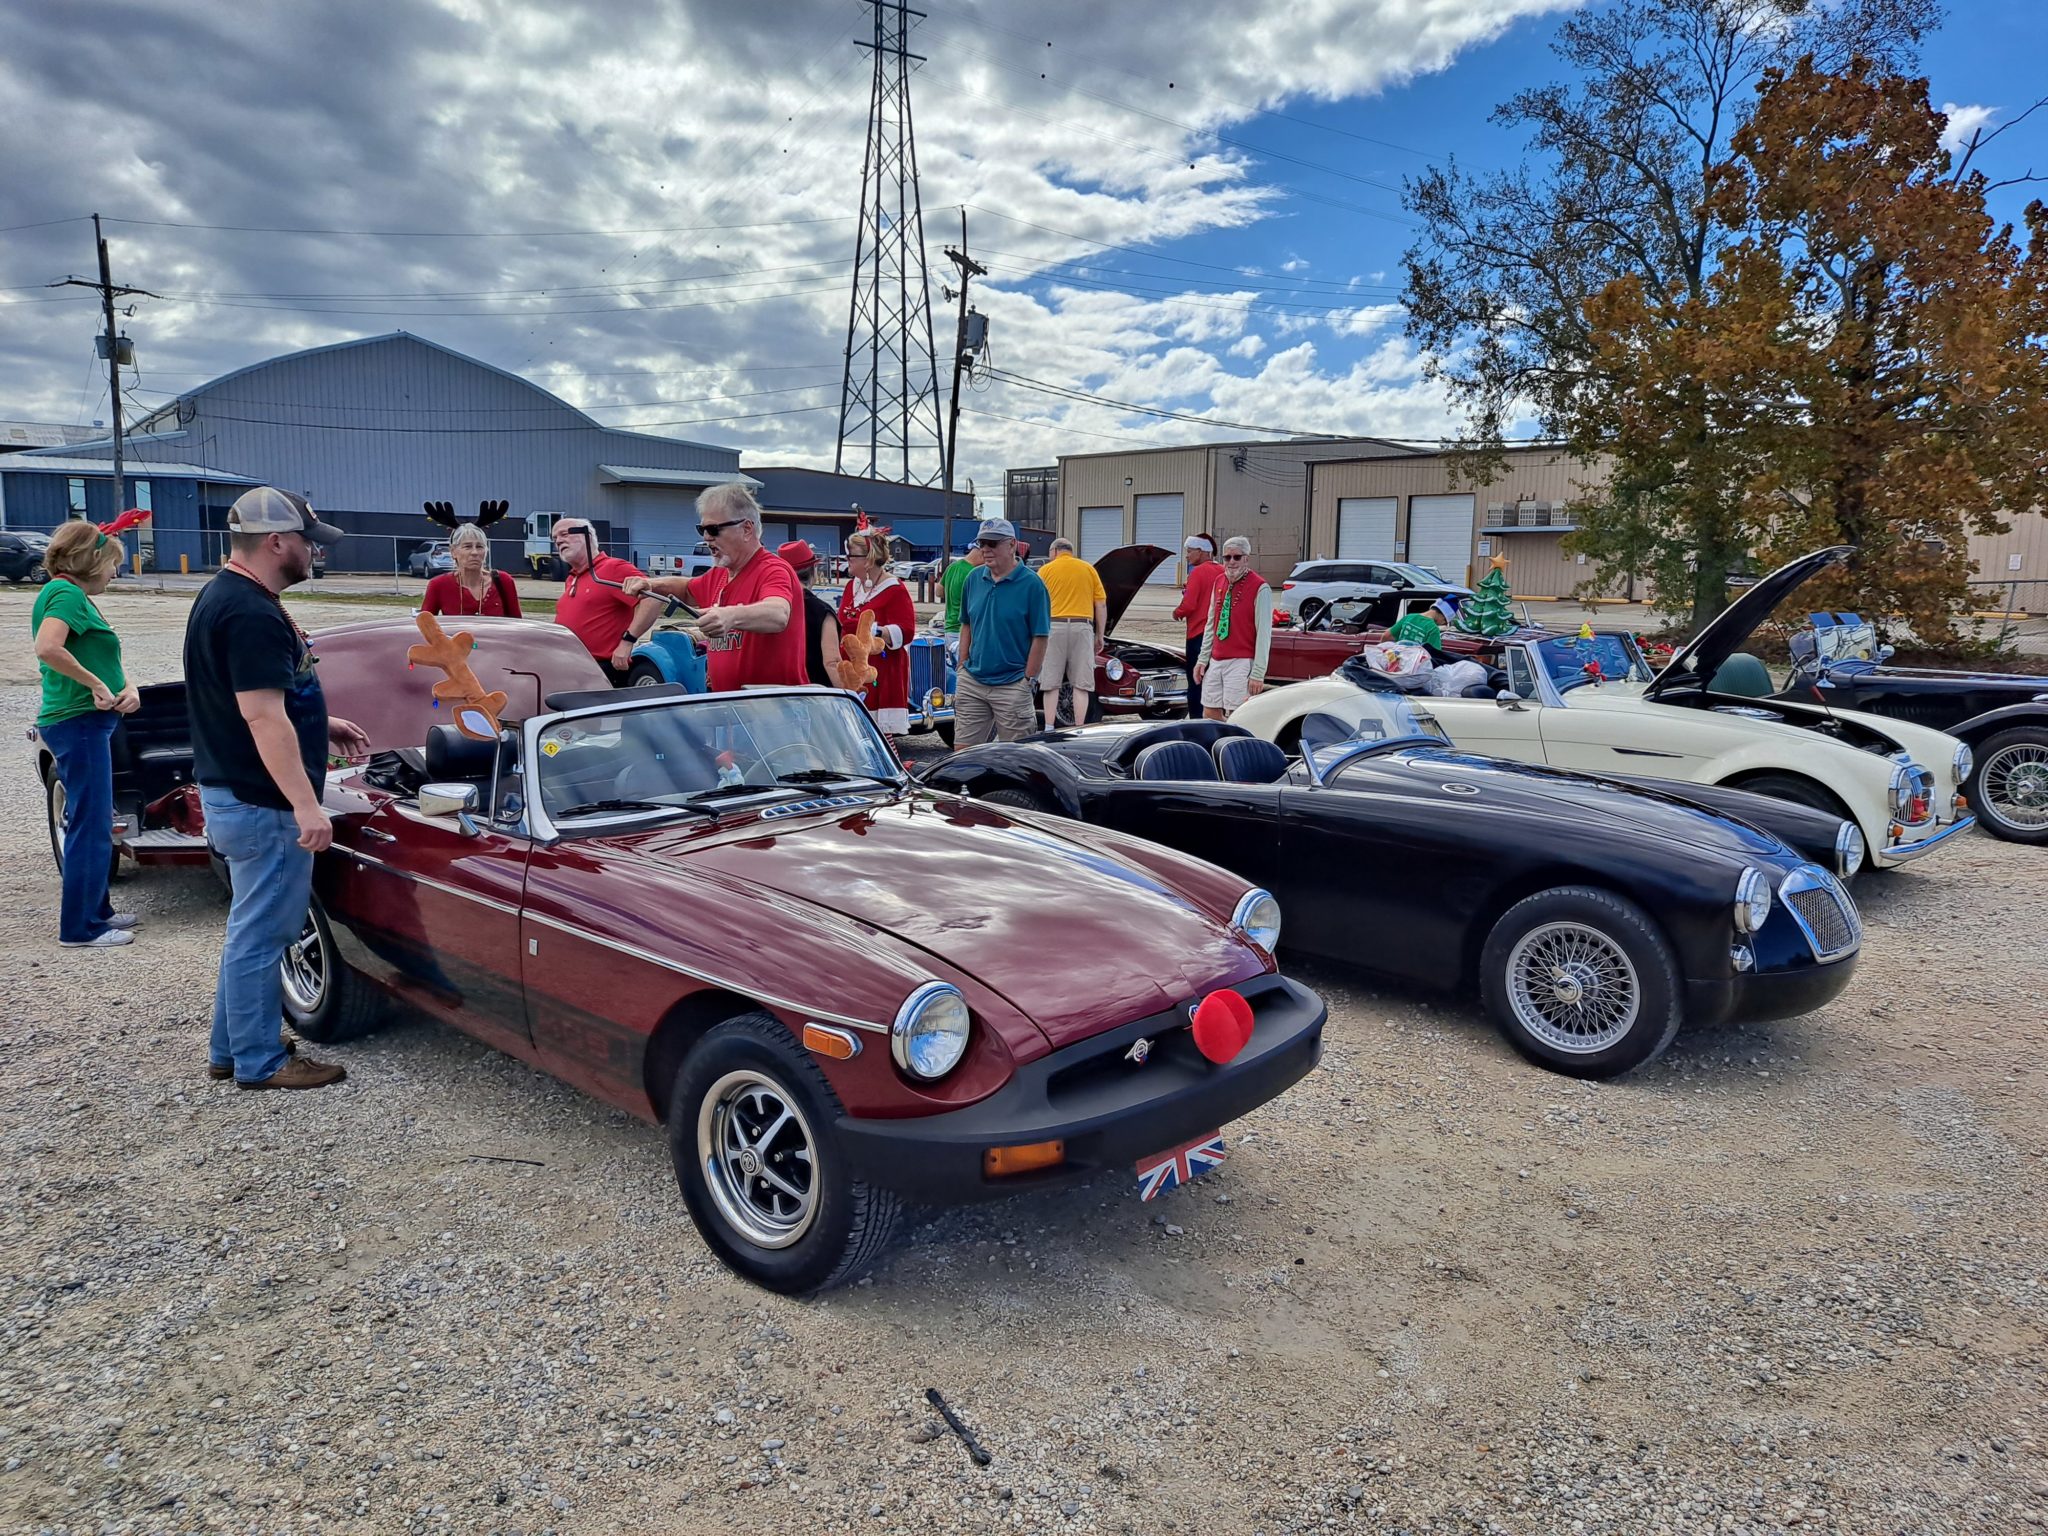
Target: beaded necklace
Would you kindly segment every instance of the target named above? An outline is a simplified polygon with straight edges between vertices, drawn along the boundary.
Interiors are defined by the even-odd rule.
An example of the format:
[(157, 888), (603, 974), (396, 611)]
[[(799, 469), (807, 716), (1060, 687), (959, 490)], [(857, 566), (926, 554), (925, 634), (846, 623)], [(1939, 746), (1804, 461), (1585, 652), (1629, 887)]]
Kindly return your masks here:
[(236, 574), (253, 583), (269, 600), (289, 625), (301, 644), (310, 651), (312, 647), (312, 641), (290, 612), (284, 608), (279, 594), (273, 591), (260, 577), (231, 557), (224, 565), (223, 569)]

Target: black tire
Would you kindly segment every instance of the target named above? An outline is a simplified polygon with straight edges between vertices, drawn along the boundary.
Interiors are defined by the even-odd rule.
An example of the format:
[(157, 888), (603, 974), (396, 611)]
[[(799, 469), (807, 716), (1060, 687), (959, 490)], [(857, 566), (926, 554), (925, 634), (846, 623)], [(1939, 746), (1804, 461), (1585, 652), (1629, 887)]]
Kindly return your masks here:
[[(1684, 983), (1674, 951), (1654, 921), (1633, 901), (1593, 887), (1564, 885), (1526, 897), (1501, 916), (1486, 940), (1481, 959), (1481, 994), (1488, 1012), (1518, 1052), (1540, 1066), (1576, 1077), (1609, 1079), (1655, 1059), (1675, 1035), (1683, 1017)], [(1607, 1021), (1580, 1011), (1603, 996), (1618, 1007), (1626, 1003), (1627, 1013)], [(1574, 998), (1562, 994), (1565, 983), (1575, 987)]]
[(31, 583), (39, 585), (47, 583), (49, 576), (45, 565), (39, 561), (28, 568), (27, 578)]
[(1310, 630), (1330, 611), (1330, 602), (1319, 597), (1309, 596), (1303, 600), (1295, 610), (1295, 628), (1305, 631)]
[(946, 719), (936, 723), (934, 728), (935, 732), (946, 747), (950, 749), (954, 746), (956, 732), (954, 719)]
[[(2042, 774), (2048, 774), (2048, 728), (2025, 726), (2005, 730), (1985, 739), (1975, 750), (1976, 761), (1965, 792), (1982, 828), (1995, 837), (2012, 842), (2037, 845), (2048, 843), (2048, 806), (2040, 801)], [(1986, 785), (1987, 768), (1991, 769), (1991, 782)]]
[(627, 669), (623, 686), (630, 688), (664, 686), (667, 681), (656, 664), (647, 658), (634, 658)]
[(303, 932), (279, 960), (285, 1016), (300, 1036), (319, 1045), (343, 1042), (366, 1034), (383, 1016), (386, 1000), (382, 992), (341, 958), (320, 902), (316, 899), (310, 904)]
[(1843, 801), (1821, 784), (1792, 773), (1767, 773), (1753, 775), (1731, 783), (1730, 787), (1804, 806), (1853, 822), (1856, 818)]
[[(65, 793), (54, 763), (50, 762), (45, 777), (46, 799), (46, 815), (53, 858), (61, 878), (64, 864), (62, 823), (65, 801)], [(120, 876), (120, 855), (117, 848), (110, 856), (109, 873), (110, 882)]]
[(1053, 813), (1054, 809), (1043, 797), (1030, 790), (1006, 786), (975, 797), (987, 803), (1010, 807), (1049, 813)]
[[(803, 1296), (849, 1282), (865, 1271), (890, 1244), (903, 1210), (897, 1195), (853, 1179), (843, 1170), (834, 1128), (843, 1108), (821, 1070), (771, 1015), (754, 1011), (713, 1027), (690, 1051), (678, 1069), (668, 1109), (669, 1144), (683, 1198), (695, 1225), (709, 1247), (734, 1272), (767, 1290)], [(750, 1147), (730, 1159), (713, 1155), (785, 1111), (793, 1112), (760, 1161), (742, 1166), (758, 1149)], [(806, 1160), (810, 1178), (799, 1175)]]

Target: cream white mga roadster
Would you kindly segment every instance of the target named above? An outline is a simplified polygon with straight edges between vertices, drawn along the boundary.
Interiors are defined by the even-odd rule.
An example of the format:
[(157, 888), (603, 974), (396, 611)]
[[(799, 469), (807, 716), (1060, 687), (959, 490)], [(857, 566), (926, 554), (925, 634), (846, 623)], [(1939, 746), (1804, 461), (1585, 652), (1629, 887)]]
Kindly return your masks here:
[[(1972, 769), (1970, 747), (1942, 732), (1888, 718), (1754, 695), (1739, 679), (1759, 666), (1736, 651), (1792, 589), (1848, 552), (1837, 547), (1801, 557), (1756, 583), (1654, 676), (1633, 635), (1622, 632), (1562, 634), (1503, 641), (1497, 666), (1506, 674), (1497, 698), (1429, 698), (1427, 708), (1457, 745), (1478, 753), (1599, 775), (1657, 778), (1742, 788), (1833, 812), (1852, 824), (1862, 843), (1862, 859), (1846, 848), (1842, 868), (1897, 866), (1918, 857), (1975, 824), (1961, 790)], [(1385, 684), (1354, 658), (1327, 677), (1265, 692), (1234, 711), (1231, 721), (1291, 750), (1306, 716), (1322, 711), (1354, 723), (1373, 709), (1364, 691)]]

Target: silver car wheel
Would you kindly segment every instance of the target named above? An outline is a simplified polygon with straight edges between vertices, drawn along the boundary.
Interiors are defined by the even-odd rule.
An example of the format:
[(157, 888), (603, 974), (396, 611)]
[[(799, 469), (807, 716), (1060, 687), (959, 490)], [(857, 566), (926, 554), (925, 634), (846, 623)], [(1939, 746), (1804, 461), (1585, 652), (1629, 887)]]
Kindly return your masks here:
[(1633, 1029), (1642, 1007), (1642, 987), (1635, 967), (1622, 947), (1609, 934), (1584, 923), (1564, 921), (1543, 924), (1521, 937), (1507, 956), (1507, 996), (1516, 1019), (1535, 1039), (1561, 1053), (1593, 1054), (1613, 1047)]
[(301, 935), (285, 949), (279, 963), (282, 987), (288, 1001), (299, 1014), (308, 1015), (316, 1013), (323, 1003), (327, 986), (327, 959), (317, 923), (309, 909)]
[(2048, 748), (2024, 740), (1992, 752), (1978, 771), (1984, 810), (2002, 824), (2015, 829), (2031, 831), (2048, 828)]
[(780, 1249), (798, 1242), (810, 1228), (818, 1212), (818, 1173), (815, 1137), (793, 1095), (765, 1073), (741, 1068), (718, 1079), (701, 1099), (697, 1128), (697, 1155), (712, 1199), (726, 1223), (739, 1235), (761, 1248)]

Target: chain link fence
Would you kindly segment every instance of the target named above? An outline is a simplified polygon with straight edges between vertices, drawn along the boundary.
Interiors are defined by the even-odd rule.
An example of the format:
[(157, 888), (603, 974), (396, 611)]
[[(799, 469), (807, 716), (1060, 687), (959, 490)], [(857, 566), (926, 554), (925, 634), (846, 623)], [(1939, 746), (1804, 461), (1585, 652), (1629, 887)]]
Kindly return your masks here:
[(2048, 648), (2048, 578), (2012, 579), (1970, 582), (1973, 616), (1982, 637), (2001, 650), (2008, 647), (2037, 652)]

